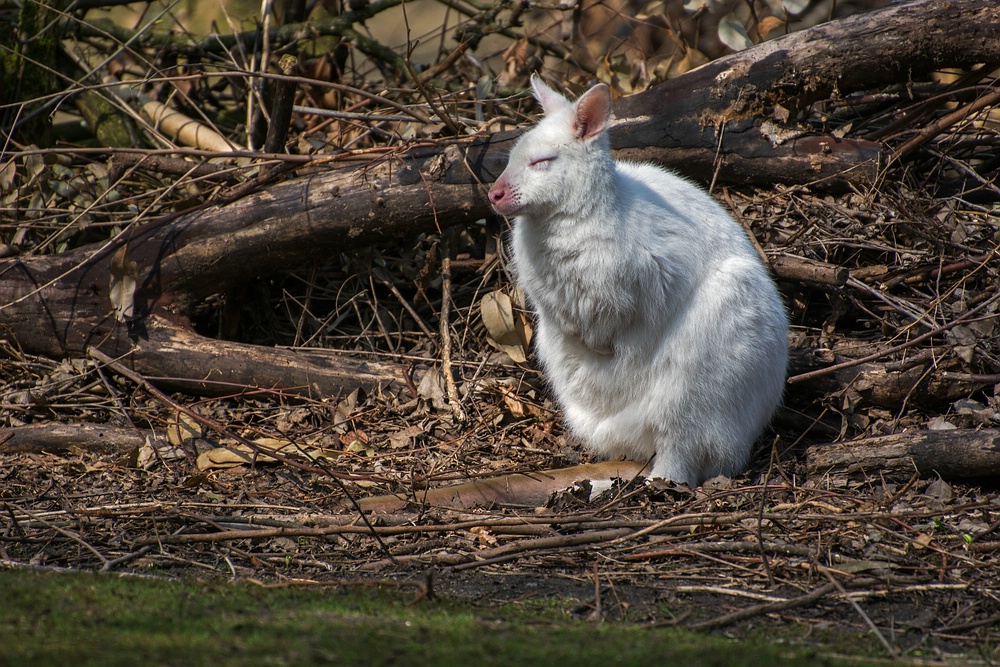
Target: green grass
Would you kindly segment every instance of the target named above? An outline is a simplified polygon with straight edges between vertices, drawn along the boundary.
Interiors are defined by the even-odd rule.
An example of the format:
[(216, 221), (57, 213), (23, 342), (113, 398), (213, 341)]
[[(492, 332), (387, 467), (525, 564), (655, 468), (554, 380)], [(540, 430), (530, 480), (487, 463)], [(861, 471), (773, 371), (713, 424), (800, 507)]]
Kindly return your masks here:
[(408, 593), (367, 589), (267, 589), (245, 584), (184, 582), (78, 574), (66, 575), (0, 571), (0, 665), (98, 665), (109, 667), (120, 665), (310, 665), (314, 664), (450, 666), (529, 665), (655, 665), (772, 666), (859, 664), (820, 657), (807, 648), (761, 641), (738, 643), (717, 635), (691, 633), (672, 628), (648, 628), (633, 624), (597, 623), (574, 619), (559, 605), (502, 605), (485, 609), (432, 600), (411, 604)]

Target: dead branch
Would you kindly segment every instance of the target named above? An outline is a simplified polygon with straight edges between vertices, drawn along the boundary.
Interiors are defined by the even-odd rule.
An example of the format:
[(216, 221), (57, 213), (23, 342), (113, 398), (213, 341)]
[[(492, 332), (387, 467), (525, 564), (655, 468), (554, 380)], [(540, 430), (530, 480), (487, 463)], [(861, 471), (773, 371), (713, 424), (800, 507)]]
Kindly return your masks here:
[(328, 468), (302, 463), (268, 447), (264, 447), (234, 432), (225, 425), (218, 422), (174, 401), (153, 385), (144, 377), (94, 348), (90, 348), (89, 353), (97, 361), (127, 378), (155, 396), (159, 401), (190, 418), (201, 425), (237, 442), (251, 450), (256, 454), (262, 454), (279, 461), (291, 467), (317, 474), (339, 479), (369, 479), (364, 476), (359, 478), (349, 473), (345, 473)]
[(127, 353), (124, 360), (135, 369), (148, 369), (156, 386), (204, 396), (231, 395), (260, 388), (285, 390), (317, 397), (352, 391), (357, 388), (394, 394), (408, 391), (405, 379), (406, 366), (392, 361), (365, 358), (317, 350), (277, 348), (218, 340), (200, 336), (186, 327), (154, 314), (147, 320), (144, 334)]
[(769, 263), (776, 276), (781, 279), (835, 286), (843, 286), (851, 275), (847, 268), (807, 259), (793, 256), (781, 256), (773, 259)]

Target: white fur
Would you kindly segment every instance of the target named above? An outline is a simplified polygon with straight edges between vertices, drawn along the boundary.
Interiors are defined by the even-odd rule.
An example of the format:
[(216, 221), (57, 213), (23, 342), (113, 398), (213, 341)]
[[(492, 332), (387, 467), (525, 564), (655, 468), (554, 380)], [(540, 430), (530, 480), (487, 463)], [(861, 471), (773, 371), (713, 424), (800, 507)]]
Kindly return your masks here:
[(787, 361), (787, 318), (777, 290), (743, 230), (718, 203), (699, 187), (655, 165), (612, 161), (605, 129), (610, 116), (610, 94), (606, 86), (596, 85), (574, 104), (532, 77), (533, 92), (545, 108), (545, 118), (515, 144), (506, 169), (489, 193), (497, 212), (513, 217), (514, 272), (537, 313), (537, 352), (572, 431), (599, 455), (644, 461), (655, 455), (651, 475), (696, 485), (713, 476), (738, 474), (746, 468), (753, 445), (781, 400)]

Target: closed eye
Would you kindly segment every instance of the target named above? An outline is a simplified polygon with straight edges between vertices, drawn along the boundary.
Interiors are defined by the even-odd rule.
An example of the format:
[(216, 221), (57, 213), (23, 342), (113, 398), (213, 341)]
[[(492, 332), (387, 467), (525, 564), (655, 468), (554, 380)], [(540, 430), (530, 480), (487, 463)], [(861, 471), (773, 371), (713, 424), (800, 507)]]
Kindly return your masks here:
[(538, 158), (534, 159), (529, 162), (529, 167), (544, 167), (556, 159), (556, 156), (545, 156)]

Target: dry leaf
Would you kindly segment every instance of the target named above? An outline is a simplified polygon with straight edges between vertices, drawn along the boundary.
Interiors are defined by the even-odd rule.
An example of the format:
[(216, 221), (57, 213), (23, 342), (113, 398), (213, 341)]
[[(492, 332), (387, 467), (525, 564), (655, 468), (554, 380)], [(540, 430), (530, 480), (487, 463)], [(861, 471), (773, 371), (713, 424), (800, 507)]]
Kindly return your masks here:
[[(21, 186), (28, 189), (34, 182), (45, 170), (45, 164), (43, 156), (37, 153), (32, 153), (24, 156), (24, 165), (28, 181)], [(37, 149), (36, 145), (30, 145), (28, 149)]]
[(275, 463), (277, 459), (267, 454), (268, 451), (285, 456), (299, 451), (290, 440), (281, 438), (261, 437), (252, 441), (261, 451), (242, 444), (229, 447), (220, 447), (209, 450), (200, 454), (197, 460), (198, 467), (203, 470), (215, 468), (227, 468), (256, 463)]
[(420, 426), (414, 425), (388, 435), (391, 449), (402, 449), (410, 447), (414, 439), (424, 433), (424, 429)]
[(246, 452), (224, 447), (219, 447), (201, 453), (198, 457), (196, 463), (199, 470), (219, 469), (223, 469), (252, 464), (254, 459), (252, 455)]
[(685, 73), (710, 61), (710, 59), (703, 53), (697, 49), (684, 46), (682, 50), (683, 55), (680, 59), (672, 58), (660, 62), (667, 64), (664, 70), (659, 64), (654, 70), (654, 74), (658, 80), (663, 80), (675, 77)]
[(511, 299), (506, 293), (499, 291), (493, 291), (483, 296), (480, 302), (480, 314), (488, 333), (487, 340), (492, 346), (505, 353), (516, 363), (524, 363), (526, 359), (526, 352), (530, 336), (529, 330), (523, 319), (515, 313)]
[(683, 5), (685, 11), (689, 13), (696, 13), (706, 10), (715, 13), (722, 7), (722, 3), (717, 0), (684, 0)]
[[(285, 438), (260, 437), (251, 441), (266, 451), (271, 451), (282, 455), (286, 455), (298, 451), (294, 444), (289, 440)], [(264, 453), (259, 453), (256, 458), (260, 462), (273, 462), (277, 460)], [(241, 451), (253, 451), (250, 448), (240, 444), (237, 448)]]
[(341, 438), (345, 446), (344, 451), (349, 453), (362, 454), (366, 456), (371, 457), (375, 455), (375, 449), (368, 445), (367, 436), (361, 432), (352, 432)]
[(181, 486), (184, 488), (195, 488), (209, 481), (211, 477), (209, 473), (200, 473), (188, 478), (182, 482)]
[(333, 420), (335, 426), (346, 422), (354, 414), (358, 399), (359, 390), (355, 389), (346, 397), (340, 401), (334, 411)]
[(181, 487), (187, 489), (194, 489), (208, 482), (212, 477), (211, 473), (206, 473), (202, 472), (187, 478), (187, 479), (181, 482)]
[(136, 466), (145, 469), (151, 469), (159, 460), (176, 460), (184, 457), (185, 455), (182, 449), (171, 444), (147, 436), (143, 444), (139, 448), (138, 454), (136, 458)]
[(753, 45), (742, 23), (736, 15), (731, 12), (721, 19), (718, 26), (718, 36), (721, 41), (734, 51), (740, 51)]
[(0, 167), (0, 192), (5, 193), (12, 189), (14, 180), (16, 175), (16, 165), (13, 159)]
[(503, 394), (503, 400), (509, 411), (513, 417), (519, 419), (524, 417), (526, 413), (525, 404), (519, 399), (517, 397), (513, 389), (502, 386), (500, 388)]
[(134, 468), (138, 468), (141, 447), (137, 446), (132, 448), (129, 452), (118, 461), (119, 464), (125, 467)]
[(340, 436), (340, 441), (343, 446), (348, 447), (356, 442), (360, 442), (364, 444), (368, 444), (369, 438), (365, 432), (357, 430), (353, 431), (350, 431)]
[(138, 454), (136, 458), (136, 467), (144, 469), (150, 469), (157, 461), (156, 453), (152, 442), (148, 436), (139, 448)]
[(496, 546), (498, 542), (497, 538), (490, 532), (488, 528), (481, 526), (472, 527), (469, 532), (474, 536), (479, 543), (485, 546)]
[(785, 26), (785, 21), (775, 16), (766, 16), (759, 21), (757, 27), (758, 33), (761, 37), (766, 38), (774, 31)]
[(782, 0), (781, 5), (784, 10), (793, 15), (798, 15), (805, 11), (809, 6), (812, 0)]
[(927, 426), (928, 430), (954, 430), (958, 428), (955, 424), (951, 423), (944, 415), (938, 415), (927, 421)]
[(125, 321), (133, 317), (134, 307), (134, 297), (137, 281), (137, 263), (130, 258), (127, 245), (123, 245), (112, 257), (110, 269), (110, 291), (109, 296), (117, 321)]
[(504, 68), (498, 78), (498, 86), (504, 87), (523, 88), (527, 86), (531, 73), (536, 71), (542, 66), (544, 53), (543, 49), (539, 46), (533, 45), (526, 39), (520, 39), (510, 45), (503, 54)]
[[(508, 379), (497, 384), (497, 389), (501, 394), (505, 405), (512, 416), (518, 419), (528, 416), (539, 418), (544, 418), (543, 411), (535, 402), (536, 397), (535, 392), (529, 385), (525, 385), (514, 379)], [(524, 400), (524, 396), (529, 400)]]
[(418, 396), (426, 401), (436, 410), (449, 410), (449, 405), (445, 397), (443, 385), (443, 379), (440, 372), (436, 369), (430, 369), (423, 373), (417, 388)]
[(186, 413), (181, 412), (177, 412), (170, 420), (167, 425), (167, 439), (170, 444), (176, 447), (181, 446), (184, 442), (202, 437), (202, 431), (201, 426), (196, 420)]

